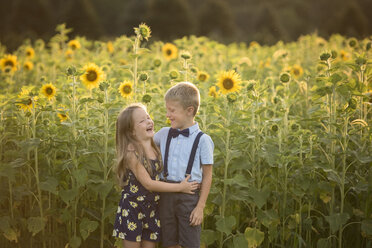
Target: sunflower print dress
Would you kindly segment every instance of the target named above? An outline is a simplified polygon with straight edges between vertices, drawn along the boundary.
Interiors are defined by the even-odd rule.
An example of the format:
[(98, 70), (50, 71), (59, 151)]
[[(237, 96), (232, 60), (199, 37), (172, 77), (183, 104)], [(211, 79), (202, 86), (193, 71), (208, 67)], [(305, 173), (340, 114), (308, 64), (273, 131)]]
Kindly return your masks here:
[[(158, 242), (160, 241), (160, 223), (158, 209), (158, 204), (160, 197), (157, 193), (146, 190), (136, 178), (130, 170), (128, 176), (128, 184), (123, 189), (121, 193), (121, 199), (119, 203), (114, 224), (113, 236), (130, 241), (139, 242), (143, 240)], [(159, 180), (159, 174), (158, 174), (160, 163), (158, 160), (150, 160), (155, 175), (151, 177), (154, 180)], [(146, 163), (145, 159), (141, 160)]]

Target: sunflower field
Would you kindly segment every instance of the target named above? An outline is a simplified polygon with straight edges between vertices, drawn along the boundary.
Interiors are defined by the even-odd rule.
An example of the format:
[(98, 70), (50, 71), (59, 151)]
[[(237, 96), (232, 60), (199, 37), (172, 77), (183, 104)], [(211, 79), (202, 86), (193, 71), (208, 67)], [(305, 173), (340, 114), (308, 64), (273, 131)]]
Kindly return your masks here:
[(70, 30), (64, 24), (57, 26), (55, 36), (48, 41), (27, 41), (12, 53), (7, 52), (4, 46), (0, 46), (0, 140), (0, 247), (122, 247), (112, 236), (112, 229), (120, 193), (112, 170), (115, 163), (115, 121), (120, 110), (130, 103), (143, 101), (154, 121), (156, 130), (168, 125), (163, 97), (167, 89), (178, 82), (189, 81), (197, 85), (201, 94), (201, 106), (196, 118), (202, 130), (211, 136), (215, 145), (213, 183), (205, 209), (202, 227), (202, 247), (266, 247), (372, 247), (372, 60), (371, 37), (361, 40), (335, 35), (326, 40), (314, 34), (300, 37), (296, 42), (284, 43), (280, 41), (271, 46), (263, 46), (255, 42), (224, 45), (208, 38), (191, 36), (169, 42), (151, 41), (151, 29), (144, 24), (137, 26), (132, 37), (122, 36), (108, 42), (87, 40), (83, 37), (69, 37)]

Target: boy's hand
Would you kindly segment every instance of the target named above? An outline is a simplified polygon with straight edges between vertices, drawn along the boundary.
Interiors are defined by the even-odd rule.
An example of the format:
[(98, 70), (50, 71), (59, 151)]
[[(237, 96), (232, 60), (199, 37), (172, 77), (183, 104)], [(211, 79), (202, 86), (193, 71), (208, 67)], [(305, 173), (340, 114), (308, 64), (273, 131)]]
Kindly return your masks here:
[(192, 212), (191, 211), (190, 220), (190, 225), (193, 226), (197, 226), (201, 224), (203, 219), (203, 212), (204, 208), (196, 206)]

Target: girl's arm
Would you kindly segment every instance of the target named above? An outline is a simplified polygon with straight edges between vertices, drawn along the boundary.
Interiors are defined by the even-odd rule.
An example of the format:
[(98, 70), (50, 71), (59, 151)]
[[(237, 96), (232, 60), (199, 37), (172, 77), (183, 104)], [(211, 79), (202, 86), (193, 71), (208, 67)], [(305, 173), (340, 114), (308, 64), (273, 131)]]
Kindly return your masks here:
[(129, 158), (129, 167), (137, 179), (146, 189), (150, 191), (161, 192), (181, 192), (185, 193), (194, 194), (193, 191), (199, 187), (199, 183), (195, 182), (188, 182), (190, 176), (186, 177), (185, 180), (180, 183), (168, 183), (151, 179), (149, 174), (143, 165), (139, 162), (137, 158), (134, 154), (134, 152), (131, 152), (128, 154)]

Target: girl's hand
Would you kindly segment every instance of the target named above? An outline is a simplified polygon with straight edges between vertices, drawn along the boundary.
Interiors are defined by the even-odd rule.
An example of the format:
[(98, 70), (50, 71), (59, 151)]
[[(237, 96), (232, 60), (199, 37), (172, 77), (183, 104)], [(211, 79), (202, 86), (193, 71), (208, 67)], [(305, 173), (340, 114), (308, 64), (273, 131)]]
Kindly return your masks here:
[(195, 194), (194, 190), (198, 189), (200, 186), (201, 185), (197, 182), (188, 182), (189, 178), (190, 180), (191, 175), (188, 175), (180, 184), (181, 188), (180, 192), (185, 193), (191, 194)]

